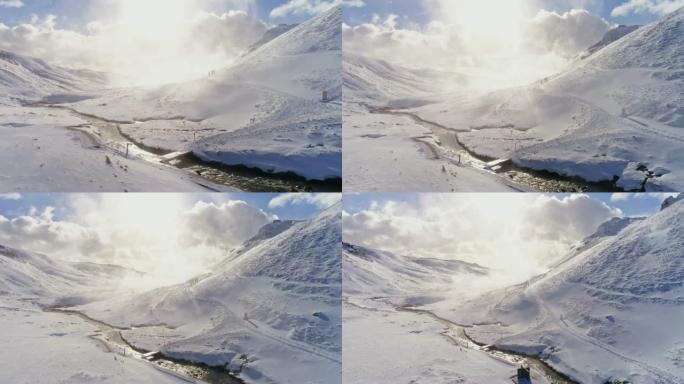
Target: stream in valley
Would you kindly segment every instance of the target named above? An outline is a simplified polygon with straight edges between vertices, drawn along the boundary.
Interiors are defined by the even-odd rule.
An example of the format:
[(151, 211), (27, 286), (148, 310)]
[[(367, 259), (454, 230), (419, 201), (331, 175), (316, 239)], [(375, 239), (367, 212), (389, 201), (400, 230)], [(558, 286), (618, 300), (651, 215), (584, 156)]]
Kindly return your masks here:
[[(448, 329), (441, 334), (450, 340), (451, 342), (464, 348), (476, 350), (489, 355), (494, 359), (506, 362), (512, 365), (512, 368), (518, 367), (524, 364), (531, 367), (533, 382), (539, 382), (539, 376), (542, 376), (549, 384), (580, 384), (554, 369), (537, 356), (528, 355), (513, 351), (503, 350), (493, 346), (480, 343), (470, 337), (467, 333), (467, 329), (473, 327), (455, 323), (439, 316), (429, 311), (420, 309), (410, 306), (402, 306), (395, 308), (399, 311), (412, 313), (427, 316), (444, 325)], [(534, 381), (536, 375), (538, 381)]]
[(122, 335), (122, 331), (128, 328), (119, 328), (97, 320), (79, 312), (59, 307), (46, 307), (43, 311), (63, 314), (67, 316), (75, 316), (97, 328), (95, 332), (89, 337), (99, 344), (103, 351), (117, 355), (123, 358), (130, 358), (148, 362), (157, 369), (168, 374), (185, 380), (192, 383), (205, 384), (244, 384), (244, 381), (227, 370), (220, 367), (210, 367), (206, 365), (172, 358), (158, 352), (148, 356), (149, 351), (138, 348), (128, 342)]
[(231, 166), (214, 162), (205, 161), (196, 156), (191, 152), (180, 152), (176, 153), (147, 146), (134, 140), (121, 132), (120, 125), (129, 123), (109, 120), (80, 112), (66, 106), (43, 104), (34, 104), (30, 106), (65, 110), (88, 123), (78, 126), (67, 127), (87, 136), (88, 140), (117, 153), (123, 156), (136, 157), (153, 163), (162, 164), (182, 170), (194, 176), (208, 181), (215, 184), (227, 186), (248, 192), (252, 191), (265, 192), (338, 192), (342, 190), (342, 179), (314, 180), (308, 180), (292, 172), (282, 173), (268, 173), (256, 168), (252, 168), (241, 165)]
[(513, 186), (518, 185), (539, 192), (623, 192), (611, 182), (589, 182), (576, 177), (568, 177), (549, 172), (530, 169), (518, 166), (510, 160), (502, 164), (500, 171), (494, 172), (485, 170), (487, 163), (497, 159), (489, 158), (476, 154), (461, 143), (458, 137), (458, 131), (423, 119), (413, 113), (382, 108), (369, 108), (370, 113), (403, 116), (410, 118), (417, 124), (426, 128), (439, 140), (437, 144), (421, 140), (420, 143), (428, 146), (434, 157), (443, 159), (458, 164), (465, 165), (491, 173), (497, 177), (504, 179), (504, 183)]

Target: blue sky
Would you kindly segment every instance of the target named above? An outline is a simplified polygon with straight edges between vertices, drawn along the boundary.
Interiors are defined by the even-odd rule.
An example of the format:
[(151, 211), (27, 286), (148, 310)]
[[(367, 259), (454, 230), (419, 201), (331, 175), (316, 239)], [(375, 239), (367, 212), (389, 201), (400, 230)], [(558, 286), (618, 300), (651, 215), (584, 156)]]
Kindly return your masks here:
[[(320, 211), (320, 207), (311, 203), (292, 204), (276, 207), (268, 207), (271, 200), (280, 195), (275, 193), (247, 193), (213, 194), (192, 194), (184, 195), (184, 205), (188, 208), (192, 207), (197, 201), (214, 202), (218, 204), (230, 200), (241, 200), (270, 214), (274, 214), (283, 219), (300, 220), (309, 218)], [(23, 194), (17, 199), (5, 197), (0, 199), (0, 215), (10, 218), (25, 215), (33, 207), (40, 211), (47, 207), (55, 207), (55, 219), (59, 220), (71, 217), (72, 208), (70, 203), (75, 195), (54, 193), (56, 194)], [(160, 194), (159, 197), (163, 199), (166, 195)]]
[[(43, 19), (50, 14), (58, 16), (56, 23), (57, 27), (66, 29), (81, 30), (84, 25), (93, 20), (88, 4), (93, 4), (94, 0), (22, 0), (23, 7), (0, 7), (0, 22), (9, 25), (15, 25), (27, 22), (35, 15)], [(269, 15), (272, 9), (287, 2), (287, 0), (257, 0), (247, 8), (250, 13), (271, 24), (288, 23), (299, 23), (311, 17), (310, 15), (290, 15), (286, 17), (273, 19)], [(244, 8), (250, 0), (212, 0), (210, 5), (204, 8), (207, 11), (212, 11), (219, 14), (231, 10)], [(113, 1), (115, 0), (101, 0), (101, 2)]]
[[(400, 26), (410, 22), (417, 23), (422, 25), (430, 21), (430, 15), (420, 0), (368, 0), (365, 7), (359, 8), (345, 8), (344, 20), (347, 24), (356, 25), (370, 21), (375, 13), (383, 18), (390, 14), (400, 15), (398, 22)], [(584, 8), (595, 14), (600, 16), (611, 22), (618, 24), (646, 24), (655, 20), (659, 17), (652, 14), (631, 14), (625, 17), (611, 17), (611, 10), (629, 0), (588, 0), (582, 2)], [(580, 1), (566, 0), (541, 0), (542, 5), (540, 8), (561, 13), (577, 7)]]

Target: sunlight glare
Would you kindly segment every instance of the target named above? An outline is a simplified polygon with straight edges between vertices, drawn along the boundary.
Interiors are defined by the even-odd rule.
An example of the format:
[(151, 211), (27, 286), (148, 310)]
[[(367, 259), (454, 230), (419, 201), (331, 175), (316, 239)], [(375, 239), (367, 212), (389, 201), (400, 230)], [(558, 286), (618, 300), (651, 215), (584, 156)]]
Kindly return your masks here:
[(529, 2), (521, 0), (459, 0), (455, 1), (441, 2), (441, 9), (448, 22), (457, 25), (463, 34), (464, 40), (486, 45), (481, 48), (513, 49), (516, 43), (521, 37), (523, 24), (529, 7)]

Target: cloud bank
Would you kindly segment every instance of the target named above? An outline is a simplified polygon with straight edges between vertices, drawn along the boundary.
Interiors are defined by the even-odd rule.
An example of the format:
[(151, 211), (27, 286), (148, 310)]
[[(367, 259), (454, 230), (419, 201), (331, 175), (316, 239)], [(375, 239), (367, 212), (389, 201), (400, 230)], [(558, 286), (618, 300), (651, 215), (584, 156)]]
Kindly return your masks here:
[(299, 205), (306, 204), (313, 205), (321, 209), (325, 209), (341, 201), (341, 195), (332, 193), (320, 193), (316, 194), (310, 193), (287, 193), (285, 194), (281, 194), (274, 198), (269, 203), (269, 208), (275, 208), (284, 207), (288, 205)]
[(390, 200), (375, 203), (368, 209), (353, 214), (343, 213), (343, 235), (346, 242), (411, 256), (462, 260), (527, 276), (542, 272), (551, 264), (566, 254), (572, 245), (594, 232), (599, 225), (613, 217), (622, 216), (622, 212), (586, 195), (574, 195), (561, 198), (543, 195), (518, 195), (472, 194), (444, 195), (422, 195), (419, 204), (409, 204)]
[(630, 0), (614, 8), (611, 13), (611, 16), (616, 17), (620, 17), (627, 16), (631, 14), (645, 14), (664, 15), (674, 11), (684, 6), (684, 0)]
[(0, 244), (41, 253), (66, 260), (116, 264), (146, 272), (165, 283), (176, 283), (205, 272), (212, 266), (224, 258), (229, 250), (255, 235), (261, 227), (276, 218), (240, 200), (231, 200), (218, 203), (201, 201), (194, 203), (185, 200), (190, 197), (172, 194), (142, 194), (138, 195), (73, 195), (60, 210), (70, 213), (57, 219), (54, 206), (42, 210), (32, 209), (22, 215), (10, 219), (0, 214)]
[(424, 4), (431, 17), (431, 22), (421, 25), (404, 20), (398, 15), (392, 15), (382, 18), (376, 15), (367, 23), (343, 26), (344, 47), (348, 51), (388, 61), (393, 64), (416, 68), (429, 67), (470, 75), (472, 87), (489, 89), (525, 84), (562, 70), (585, 49), (599, 41), (614, 25), (582, 9), (574, 9), (564, 13), (551, 12), (532, 7), (533, 2), (522, 0), (499, 1), (495, 0), (424, 0)]
[(43, 59), (49, 63), (77, 69), (84, 68), (111, 73), (114, 85), (149, 85), (186, 80), (205, 76), (211, 70), (228, 66), (252, 44), (261, 38), (269, 26), (247, 13), (249, 2), (243, 5), (244, 9), (237, 9), (221, 13), (206, 11), (212, 2), (205, 0), (148, 0), (142, 1), (124, 0), (115, 2), (101, 0), (91, 2), (90, 9), (85, 12), (94, 18), (80, 30), (63, 29), (57, 26), (58, 16), (50, 15), (42, 19), (36, 17), (22, 24), (10, 26), (0, 23), (0, 49)]
[(281, 18), (290, 15), (302, 15), (313, 16), (324, 12), (334, 6), (342, 5), (349, 7), (361, 7), (365, 5), (364, 0), (291, 0), (275, 8), (270, 13), (270, 18)]
[(0, 7), (11, 8), (20, 8), (24, 6), (23, 2), (20, 0), (0, 0)]

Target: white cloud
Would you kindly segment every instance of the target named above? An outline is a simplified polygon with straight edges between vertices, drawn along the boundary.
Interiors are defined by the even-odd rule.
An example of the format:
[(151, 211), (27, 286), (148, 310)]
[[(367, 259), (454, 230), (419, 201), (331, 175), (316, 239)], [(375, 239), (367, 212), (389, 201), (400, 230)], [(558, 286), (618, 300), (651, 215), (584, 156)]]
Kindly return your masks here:
[(11, 8), (20, 8), (24, 6), (24, 3), (20, 0), (0, 0), (0, 7)]
[(643, 199), (648, 198), (663, 201), (669, 197), (675, 197), (679, 195), (679, 193), (613, 193), (609, 199), (614, 202), (622, 201), (626, 201), (632, 199)]
[(626, 201), (629, 200), (632, 195), (633, 194), (625, 193), (615, 193), (611, 194), (610, 200), (614, 202), (622, 201)]
[(191, 209), (182, 215), (182, 219), (187, 230), (183, 238), (184, 244), (216, 246), (225, 249), (229, 249), (239, 245), (256, 234), (260, 228), (277, 218), (269, 215), (261, 210), (250, 205), (243, 201), (230, 201), (222, 204), (208, 203), (200, 201)]
[(543, 271), (548, 265), (567, 253), (572, 245), (594, 232), (600, 224), (615, 216), (622, 216), (622, 212), (586, 195), (575, 195), (563, 198), (534, 195), (463, 194), (459, 195), (422, 195), (420, 203), (415, 205), (390, 201), (373, 204), (368, 210), (352, 214), (343, 213), (343, 233), (344, 241), (412, 256), (462, 260), (530, 275)]
[[(195, 202), (188, 196), (180, 194), (140, 194), (130, 195), (105, 194), (101, 195), (69, 195), (69, 201), (57, 209), (50, 207), (40, 211), (33, 209), (20, 216), (11, 219), (0, 215), (0, 244), (25, 250), (43, 253), (60, 259), (121, 265), (150, 273), (150, 279), (168, 283), (179, 282), (202, 273), (225, 257), (228, 250), (255, 235), (261, 227), (276, 218), (242, 201), (233, 200), (217, 203)], [(59, 219), (54, 215), (57, 210), (61, 213)]]
[(620, 17), (627, 16), (631, 14), (644, 14), (663, 15), (674, 11), (684, 6), (684, 0), (630, 0), (614, 8), (610, 14), (614, 17)]
[(291, 0), (275, 8), (270, 13), (270, 18), (281, 18), (290, 15), (306, 15), (311, 16), (319, 14), (331, 8), (331, 7), (341, 5), (349, 7), (363, 7), (365, 4), (363, 0)]
[(71, 254), (76, 253), (88, 253), (96, 250), (102, 244), (96, 232), (76, 223), (54, 220), (54, 207), (47, 207), (42, 212), (32, 209), (28, 214), (11, 219), (0, 215), (0, 240), (3, 244), (39, 252), (59, 252)]
[(281, 194), (274, 198), (269, 203), (269, 208), (274, 208), (283, 207), (287, 205), (295, 205), (308, 204), (316, 206), (319, 208), (324, 209), (329, 207), (337, 203), (341, 200), (341, 194), (325, 193), (320, 193), (316, 194), (308, 193), (289, 193), (287, 194)]
[(18, 193), (0, 193), (0, 200), (20, 200), (22, 197), (22, 195)]
[(542, 10), (526, 25), (524, 44), (529, 48), (541, 54), (551, 52), (568, 59), (573, 58), (586, 49), (601, 40), (604, 35), (614, 26), (605, 20), (581, 9), (574, 9), (562, 14)]
[(428, 67), (469, 75), (471, 88), (498, 88), (526, 84), (562, 70), (581, 52), (601, 39), (611, 27), (610, 23), (584, 10), (577, 9), (560, 14), (531, 7), (535, 3), (524, 0), (422, 0), (432, 18), (426, 25), (417, 25), (400, 16), (390, 15), (383, 19), (377, 16), (368, 22), (356, 25), (343, 25), (343, 40), (345, 50), (413, 68)]
[(445, 67), (452, 65), (466, 65), (469, 60), (467, 56), (456, 54), (464, 47), (456, 30), (439, 21), (433, 21), (423, 27), (415, 25), (410, 28), (399, 28), (397, 25), (398, 15), (388, 15), (384, 20), (376, 15), (371, 22), (353, 26), (343, 25), (343, 41), (345, 50), (385, 60), (397, 64), (411, 66), (411, 59), (419, 60), (421, 64), (430, 63), (434, 66)]
[[(56, 26), (56, 16), (50, 15), (42, 19), (35, 17), (27, 23), (11, 26), (0, 24), (0, 49), (43, 59), (52, 64), (75, 68), (86, 68), (111, 73), (115, 85), (125, 85), (130, 83), (147, 85), (186, 80), (204, 76), (211, 70), (228, 66), (247, 48), (262, 37), (269, 25), (249, 15), (243, 10), (234, 10), (223, 13), (205, 11), (211, 2), (204, 0), (170, 0), (120, 1), (114, 2), (101, 0), (91, 2), (87, 14), (94, 15), (81, 31), (63, 29)], [(164, 9), (164, 14), (157, 16), (159, 9)]]

